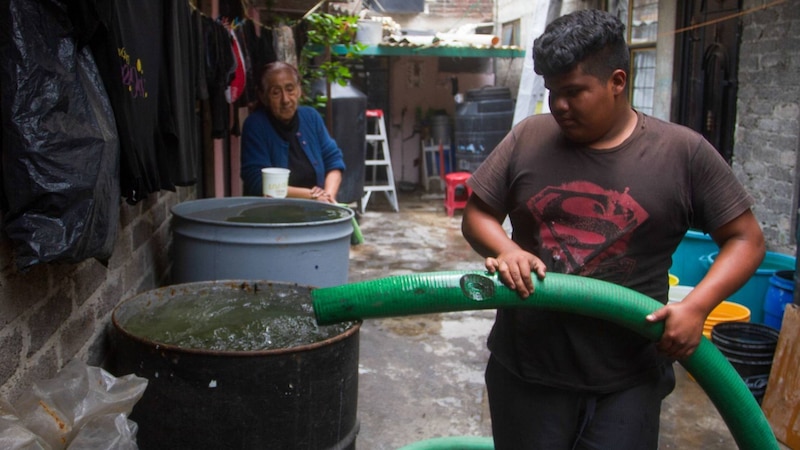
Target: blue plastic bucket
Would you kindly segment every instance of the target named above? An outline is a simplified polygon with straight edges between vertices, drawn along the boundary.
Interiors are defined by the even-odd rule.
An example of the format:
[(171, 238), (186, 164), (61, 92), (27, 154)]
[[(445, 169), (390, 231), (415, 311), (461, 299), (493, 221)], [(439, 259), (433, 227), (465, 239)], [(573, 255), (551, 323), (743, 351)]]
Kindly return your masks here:
[[(790, 270), (795, 270), (796, 264), (796, 257), (772, 252), (767, 252), (764, 259), (759, 267), (754, 274), (743, 287), (729, 297), (728, 300), (737, 303), (741, 304), (749, 308), (751, 312), (751, 322), (760, 324), (764, 323), (764, 300), (769, 284), (770, 278), (778, 271)], [(713, 263), (719, 252), (714, 252), (702, 258), (704, 264), (707, 271)]]
[(764, 324), (768, 325), (776, 329), (780, 330), (783, 316), (786, 305), (793, 302), (795, 282), (794, 280), (795, 272), (788, 270), (783, 271), (778, 271), (770, 277), (767, 291), (764, 301)]
[(696, 286), (706, 273), (708, 267), (701, 262), (702, 258), (710, 253), (718, 250), (718, 247), (709, 235), (695, 230), (688, 230), (681, 242), (676, 249), (672, 256), (672, 265), (668, 272), (673, 274), (679, 278), (681, 286)]

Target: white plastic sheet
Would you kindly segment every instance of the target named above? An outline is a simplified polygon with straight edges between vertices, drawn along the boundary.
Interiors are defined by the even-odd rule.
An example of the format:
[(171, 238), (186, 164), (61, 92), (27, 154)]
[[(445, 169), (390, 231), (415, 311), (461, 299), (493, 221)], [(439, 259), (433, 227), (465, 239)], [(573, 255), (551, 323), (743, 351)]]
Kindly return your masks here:
[(127, 418), (137, 401), (141, 398), (147, 385), (147, 380), (132, 374), (117, 378), (100, 368), (89, 366), (78, 360), (73, 360), (59, 372), (55, 378), (36, 382), (13, 405), (4, 401), (0, 403), (0, 448), (7, 450), (90, 450), (136, 450), (136, 424)]

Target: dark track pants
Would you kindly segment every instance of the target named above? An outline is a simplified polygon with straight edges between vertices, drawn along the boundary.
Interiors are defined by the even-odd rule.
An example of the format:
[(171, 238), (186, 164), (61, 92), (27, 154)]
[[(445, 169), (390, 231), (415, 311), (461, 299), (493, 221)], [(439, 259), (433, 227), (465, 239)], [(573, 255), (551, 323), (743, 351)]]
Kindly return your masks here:
[(605, 394), (596, 394), (564, 390), (526, 382), (511, 373), (494, 359), (490, 358), (485, 374), (490, 406), (493, 433), (496, 450), (563, 450), (576, 449), (609, 450), (656, 450), (658, 446), (659, 423), (661, 402), (675, 387), (673, 368), (668, 364), (659, 376), (648, 382), (622, 391)]

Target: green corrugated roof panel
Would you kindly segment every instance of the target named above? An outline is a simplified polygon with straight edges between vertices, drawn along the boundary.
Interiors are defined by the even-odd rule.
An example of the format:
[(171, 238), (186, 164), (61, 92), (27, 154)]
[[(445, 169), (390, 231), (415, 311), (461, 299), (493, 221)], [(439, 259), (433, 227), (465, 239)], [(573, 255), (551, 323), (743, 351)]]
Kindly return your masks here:
[[(401, 44), (383, 44), (368, 46), (361, 54), (367, 56), (425, 56), (442, 57), (487, 58), (517, 58), (525, 56), (525, 51), (519, 47), (511, 46), (494, 46), (490, 47), (482, 46), (427, 45)], [(344, 47), (340, 45), (335, 45), (332, 50), (335, 53), (340, 54), (344, 53)]]

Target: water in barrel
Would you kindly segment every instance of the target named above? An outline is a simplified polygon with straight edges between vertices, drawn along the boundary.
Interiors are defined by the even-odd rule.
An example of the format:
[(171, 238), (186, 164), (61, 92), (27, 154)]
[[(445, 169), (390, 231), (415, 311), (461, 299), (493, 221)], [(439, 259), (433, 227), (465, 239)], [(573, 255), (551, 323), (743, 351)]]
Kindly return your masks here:
[(233, 296), (230, 290), (207, 290), (200, 295), (189, 293), (174, 296), (169, 300), (129, 318), (124, 326), (129, 333), (152, 341), (182, 348), (222, 351), (254, 351), (291, 348), (322, 341), (341, 334), (353, 324), (349, 323), (327, 326), (317, 326), (306, 290), (288, 288), (283, 290), (261, 291), (255, 294), (243, 291)]

